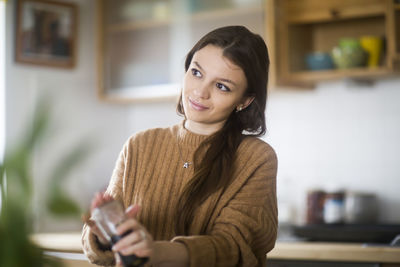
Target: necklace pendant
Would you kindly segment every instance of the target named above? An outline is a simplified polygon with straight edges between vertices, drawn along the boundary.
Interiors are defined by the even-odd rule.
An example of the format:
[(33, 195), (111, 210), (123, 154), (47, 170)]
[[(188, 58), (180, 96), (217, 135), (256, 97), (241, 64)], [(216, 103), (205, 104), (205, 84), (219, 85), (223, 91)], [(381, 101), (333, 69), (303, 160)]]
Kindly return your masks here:
[(185, 162), (183, 165), (183, 168), (188, 168), (189, 166), (189, 162)]

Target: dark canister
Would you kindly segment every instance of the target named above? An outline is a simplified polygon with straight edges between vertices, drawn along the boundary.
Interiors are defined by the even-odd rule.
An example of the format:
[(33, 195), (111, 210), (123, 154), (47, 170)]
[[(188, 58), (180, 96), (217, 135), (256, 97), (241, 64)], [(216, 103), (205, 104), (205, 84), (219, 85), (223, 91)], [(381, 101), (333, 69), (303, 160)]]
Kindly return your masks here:
[(323, 223), (323, 209), (324, 205), (325, 193), (323, 190), (309, 190), (307, 196), (307, 224), (318, 224)]

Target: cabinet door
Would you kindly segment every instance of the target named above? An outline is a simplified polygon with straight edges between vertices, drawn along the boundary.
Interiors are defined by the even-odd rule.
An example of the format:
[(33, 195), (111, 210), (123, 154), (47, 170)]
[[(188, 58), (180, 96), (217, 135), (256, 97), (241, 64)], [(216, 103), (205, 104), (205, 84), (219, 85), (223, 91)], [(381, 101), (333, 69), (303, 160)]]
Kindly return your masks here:
[(396, 0), (390, 0), (387, 7), (388, 9), (387, 35), (388, 54), (389, 53), (394, 56), (390, 59), (389, 63), (393, 69), (399, 71), (400, 69), (400, 1)]
[(103, 99), (129, 101), (175, 98), (180, 93), (181, 82), (184, 72), (184, 60), (186, 54), (199, 38), (208, 32), (218, 27), (229, 25), (243, 25), (255, 32), (264, 35), (264, 0), (223, 0), (219, 1), (205, 0), (111, 0), (99, 0), (98, 5), (99, 51), (98, 55), (99, 69), (99, 85), (100, 95)]

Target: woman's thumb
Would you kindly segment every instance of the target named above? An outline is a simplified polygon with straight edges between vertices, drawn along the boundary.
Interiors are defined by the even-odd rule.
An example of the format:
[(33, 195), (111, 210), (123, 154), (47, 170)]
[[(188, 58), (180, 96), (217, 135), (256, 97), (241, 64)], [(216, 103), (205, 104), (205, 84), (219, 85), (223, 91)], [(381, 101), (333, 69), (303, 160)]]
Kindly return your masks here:
[(125, 214), (127, 215), (125, 216), (132, 218), (136, 218), (136, 217), (140, 210), (141, 206), (137, 204), (135, 204), (130, 206), (126, 209)]

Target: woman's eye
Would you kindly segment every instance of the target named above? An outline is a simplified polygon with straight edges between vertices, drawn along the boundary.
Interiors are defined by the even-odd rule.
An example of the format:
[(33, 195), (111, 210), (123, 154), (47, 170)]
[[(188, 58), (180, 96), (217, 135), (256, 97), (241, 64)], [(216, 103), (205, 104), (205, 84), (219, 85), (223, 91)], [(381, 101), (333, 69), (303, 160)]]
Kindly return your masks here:
[(201, 75), (200, 71), (199, 71), (196, 69), (192, 68), (191, 71), (193, 76), (200, 77), (201, 77)]
[(223, 91), (227, 91), (227, 92), (231, 91), (229, 87), (225, 86), (224, 84), (218, 83), (216, 85), (218, 89), (222, 90)]

